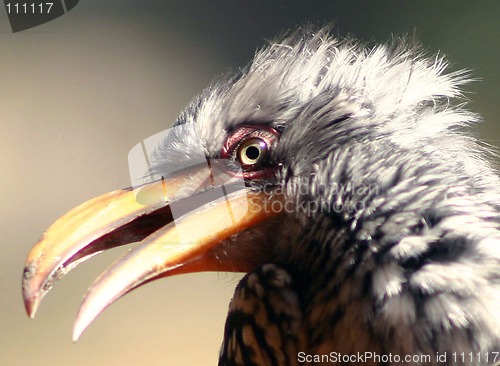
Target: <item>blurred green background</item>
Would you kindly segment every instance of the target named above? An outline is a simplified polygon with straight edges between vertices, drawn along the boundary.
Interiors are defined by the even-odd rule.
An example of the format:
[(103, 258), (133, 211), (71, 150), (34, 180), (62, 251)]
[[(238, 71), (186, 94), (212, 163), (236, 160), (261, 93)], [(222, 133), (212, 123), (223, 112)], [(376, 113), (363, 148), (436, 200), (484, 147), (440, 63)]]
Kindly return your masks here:
[(415, 0), (385, 1), (378, 0), (310, 1), (111, 1), (81, 0), (78, 6), (61, 18), (24, 32), (12, 34), (4, 10), (0, 8), (0, 162), (2, 177), (0, 195), (2, 206), (0, 213), (0, 365), (216, 365), (228, 304), (239, 276), (230, 274), (193, 274), (154, 282), (130, 294), (115, 304), (100, 317), (77, 344), (71, 342), (72, 323), (83, 295), (96, 276), (119, 254), (120, 248), (84, 264), (61, 281), (43, 303), (35, 320), (31, 321), (25, 316), (21, 294), (21, 276), (27, 252), (47, 226), (70, 208), (95, 195), (129, 185), (127, 155), (130, 148), (141, 140), (168, 127), (182, 109), (213, 77), (242, 66), (251, 59), (256, 49), (278, 33), (306, 22), (317, 24), (334, 23), (338, 36), (352, 35), (369, 43), (384, 41), (403, 33), (414, 33), (430, 52), (443, 52), (451, 62), (451, 69), (468, 68), (479, 81), (466, 87), (470, 108), (482, 115), (485, 121), (475, 131), (496, 148), (500, 145), (499, 115), (500, 1)]

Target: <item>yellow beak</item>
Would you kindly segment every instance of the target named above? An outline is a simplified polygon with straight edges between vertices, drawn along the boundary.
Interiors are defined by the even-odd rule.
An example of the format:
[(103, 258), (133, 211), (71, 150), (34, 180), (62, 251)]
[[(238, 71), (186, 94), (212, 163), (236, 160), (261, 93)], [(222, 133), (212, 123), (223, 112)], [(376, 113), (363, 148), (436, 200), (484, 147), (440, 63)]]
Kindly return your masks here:
[(106, 308), (125, 294), (147, 282), (162, 277), (183, 273), (206, 271), (249, 271), (258, 263), (251, 258), (247, 260), (239, 256), (232, 258), (226, 256), (221, 260), (221, 252), (237, 251), (237, 234), (276, 216), (284, 205), (272, 203), (283, 199), (280, 195), (257, 192), (238, 184), (235, 178), (206, 165), (191, 168), (173, 177), (144, 185), (139, 191), (130, 189), (118, 190), (92, 199), (73, 209), (56, 221), (43, 235), (29, 253), (23, 277), (23, 295), (28, 316), (33, 317), (43, 296), (51, 289), (55, 282), (79, 264), (92, 256), (110, 248), (139, 241), (139, 245), (112, 264), (94, 283), (83, 300), (75, 324), (73, 338), (77, 340), (94, 319)]

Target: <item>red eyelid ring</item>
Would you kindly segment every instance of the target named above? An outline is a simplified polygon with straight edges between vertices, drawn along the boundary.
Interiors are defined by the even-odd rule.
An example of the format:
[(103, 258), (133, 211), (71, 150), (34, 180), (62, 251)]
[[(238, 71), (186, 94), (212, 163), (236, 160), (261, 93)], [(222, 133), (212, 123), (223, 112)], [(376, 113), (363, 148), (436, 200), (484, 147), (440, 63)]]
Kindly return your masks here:
[(277, 139), (280, 135), (278, 131), (273, 128), (268, 126), (250, 125), (242, 125), (238, 127), (238, 128), (231, 132), (225, 143), (221, 152), (221, 157), (226, 158), (231, 157), (240, 144), (246, 140), (252, 138), (259, 138), (263, 140), (268, 147), (272, 147)]

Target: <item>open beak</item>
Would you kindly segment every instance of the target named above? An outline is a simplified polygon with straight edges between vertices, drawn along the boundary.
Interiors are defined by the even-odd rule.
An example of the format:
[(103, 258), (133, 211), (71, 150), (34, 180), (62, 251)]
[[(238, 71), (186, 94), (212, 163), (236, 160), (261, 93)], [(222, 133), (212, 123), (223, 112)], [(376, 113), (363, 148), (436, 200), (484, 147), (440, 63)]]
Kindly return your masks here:
[(251, 190), (234, 177), (213, 166), (204, 164), (190, 168), (169, 178), (146, 184), (138, 190), (126, 189), (115, 191), (92, 199), (71, 210), (52, 224), (29, 253), (23, 275), (23, 293), (25, 306), (29, 316), (33, 317), (43, 296), (50, 290), (56, 281), (85, 260), (107, 249), (135, 242), (140, 242), (138, 246), (121, 257), (98, 277), (85, 296), (75, 322), (73, 337), (75, 342), (90, 324), (103, 310), (128, 292), (154, 279), (176, 274), (205, 271), (248, 271), (257, 263), (224, 256), (224, 260), (219, 259), (222, 253), (231, 252), (227, 247), (237, 247), (237, 234), (269, 220), (280, 213), (278, 209), (271, 210), (267, 207), (282, 207), (271, 202), (282, 200), (280, 196)]

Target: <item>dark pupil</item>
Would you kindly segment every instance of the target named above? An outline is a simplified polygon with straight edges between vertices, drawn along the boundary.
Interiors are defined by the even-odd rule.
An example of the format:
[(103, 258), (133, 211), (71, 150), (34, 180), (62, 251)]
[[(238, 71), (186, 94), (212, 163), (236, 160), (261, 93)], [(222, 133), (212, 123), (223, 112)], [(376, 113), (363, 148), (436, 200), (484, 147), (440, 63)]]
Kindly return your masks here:
[(255, 146), (251, 146), (247, 148), (245, 152), (247, 158), (251, 160), (254, 160), (258, 158), (260, 154), (260, 150)]

